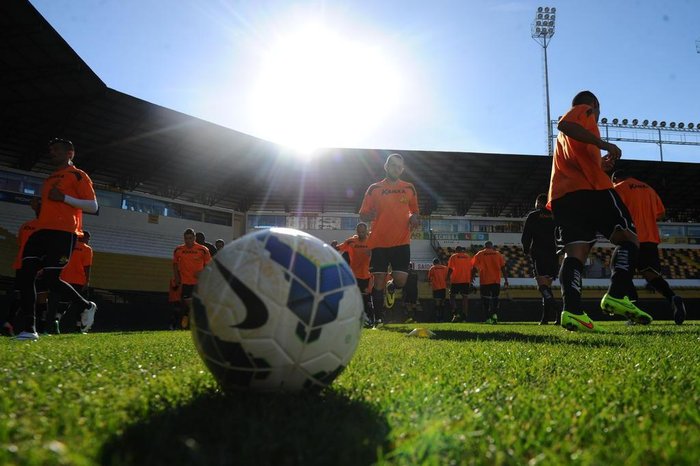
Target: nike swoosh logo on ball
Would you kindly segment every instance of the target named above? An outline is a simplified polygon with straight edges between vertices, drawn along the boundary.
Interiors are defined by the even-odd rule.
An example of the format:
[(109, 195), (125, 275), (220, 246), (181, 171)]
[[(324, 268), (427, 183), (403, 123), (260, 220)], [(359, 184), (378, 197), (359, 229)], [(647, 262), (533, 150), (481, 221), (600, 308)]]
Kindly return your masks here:
[(218, 270), (226, 280), (231, 289), (242, 301), (246, 309), (246, 317), (241, 323), (231, 326), (235, 328), (246, 329), (253, 329), (262, 327), (267, 322), (269, 313), (267, 308), (263, 301), (249, 288), (220, 263), (216, 258), (214, 262)]

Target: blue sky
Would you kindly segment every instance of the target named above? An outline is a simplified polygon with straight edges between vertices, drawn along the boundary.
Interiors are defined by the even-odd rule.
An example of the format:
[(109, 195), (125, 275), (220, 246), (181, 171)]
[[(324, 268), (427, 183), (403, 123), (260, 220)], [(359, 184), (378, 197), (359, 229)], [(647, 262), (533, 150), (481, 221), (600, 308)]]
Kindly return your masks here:
[[(583, 88), (596, 92), (602, 104), (601, 116), (700, 123), (700, 57), (695, 46), (700, 37), (700, 4), (697, 0), (647, 1), (562, 1), (547, 3), (529, 1), (389, 0), (288, 1), (158, 0), (30, 0), (37, 9), (109, 87), (148, 101), (272, 141), (305, 147), (322, 146), (535, 154), (546, 153), (545, 106), (542, 49), (529, 35), (537, 6), (557, 7), (556, 32), (548, 48), (551, 112), (554, 119), (566, 111), (574, 94)], [(700, 146), (664, 145), (664, 160), (700, 161)], [(659, 159), (657, 145), (621, 143), (624, 158)], [(700, 132), (687, 140), (700, 142)]]

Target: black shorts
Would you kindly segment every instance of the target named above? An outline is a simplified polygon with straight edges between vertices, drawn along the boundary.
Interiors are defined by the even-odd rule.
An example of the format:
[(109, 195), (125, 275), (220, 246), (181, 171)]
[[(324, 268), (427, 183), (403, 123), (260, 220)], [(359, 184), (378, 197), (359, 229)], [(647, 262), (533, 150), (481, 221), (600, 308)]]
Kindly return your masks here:
[(535, 277), (548, 277), (553, 279), (558, 276), (559, 263), (556, 253), (550, 254), (537, 254), (532, 256), (533, 269)]
[(498, 297), (500, 294), (500, 290), (501, 286), (497, 283), (492, 284), (482, 285), (480, 287), (480, 293), (481, 297)]
[(410, 244), (386, 248), (375, 248), (371, 250), (370, 269), (371, 273), (387, 273), (389, 265), (391, 265), (392, 272), (408, 272), (410, 260)]
[(637, 260), (636, 269), (639, 273), (649, 270), (661, 275), (661, 265), (658, 250), (658, 243), (644, 242), (640, 244)]
[(616, 229), (628, 230), (636, 234), (630, 213), (614, 189), (605, 190), (582, 190), (571, 192), (560, 198), (552, 201), (552, 209), (558, 244), (563, 245), (575, 243), (596, 243), (597, 232), (609, 239)]
[(445, 299), (446, 297), (446, 289), (439, 289), (437, 290), (433, 290), (432, 293), (434, 299)]
[(464, 296), (468, 295), (470, 291), (471, 285), (470, 283), (453, 283), (450, 287), (450, 295), (452, 296), (456, 296), (457, 294), (461, 294)]
[(196, 285), (189, 284), (182, 284), (181, 300), (190, 299), (192, 298), (193, 290)]
[(362, 279), (356, 278), (357, 284), (362, 294), (367, 294), (368, 290), (369, 283), (370, 279)]
[(73, 248), (78, 236), (73, 233), (59, 230), (37, 230), (28, 238), (23, 251), (23, 260), (29, 258), (34, 258), (39, 260), (42, 268), (46, 268), (63, 269), (70, 259)]

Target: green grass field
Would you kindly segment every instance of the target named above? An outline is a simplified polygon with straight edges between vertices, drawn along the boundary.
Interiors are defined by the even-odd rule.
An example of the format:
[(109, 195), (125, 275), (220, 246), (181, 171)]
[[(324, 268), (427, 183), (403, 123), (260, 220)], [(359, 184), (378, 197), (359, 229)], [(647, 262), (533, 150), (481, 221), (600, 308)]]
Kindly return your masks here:
[(126, 464), (130, 465), (183, 464), (361, 465), (366, 464), (563, 464), (700, 465), (700, 324), (691, 321), (679, 327), (663, 321), (647, 327), (628, 327), (620, 323), (608, 323), (609, 335), (572, 334), (553, 326), (541, 327), (530, 324), (435, 324), (427, 326), (437, 333), (434, 339), (417, 339), (404, 336), (413, 326), (393, 325), (378, 331), (364, 330), (359, 349), (347, 370), (323, 394), (222, 394), (197, 355), (188, 332), (112, 333), (45, 337), (32, 344), (0, 339), (0, 464)]

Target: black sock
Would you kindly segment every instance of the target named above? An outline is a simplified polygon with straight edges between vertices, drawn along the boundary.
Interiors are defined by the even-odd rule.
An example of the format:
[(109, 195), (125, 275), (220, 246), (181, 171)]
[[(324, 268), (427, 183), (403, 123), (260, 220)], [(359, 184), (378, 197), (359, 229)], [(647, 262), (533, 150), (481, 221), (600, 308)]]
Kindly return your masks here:
[(548, 320), (548, 316), (551, 310), (556, 310), (556, 304), (554, 298), (553, 292), (550, 286), (542, 284), (538, 287), (540, 292), (542, 296), (543, 309), (542, 320)]
[(582, 274), (584, 269), (583, 263), (578, 259), (569, 255), (563, 261), (559, 276), (562, 293), (563, 307), (565, 311), (575, 314), (583, 314), (581, 307)]
[(620, 299), (635, 294), (631, 289), (635, 287), (632, 280), (638, 249), (634, 243), (627, 241), (623, 241), (615, 249), (612, 255), (611, 262), (611, 282), (607, 293), (612, 297)]
[(659, 276), (648, 282), (667, 299), (671, 302), (671, 300), (675, 294), (671, 289), (667, 281), (660, 276)]
[(482, 296), (481, 299), (482, 303), (482, 307), (486, 316), (490, 317), (489, 311), (490, 303), (491, 299), (490, 296)]
[(373, 288), (372, 293), (372, 299), (374, 310), (374, 315), (376, 320), (383, 320), (384, 294), (384, 289), (379, 289)]

